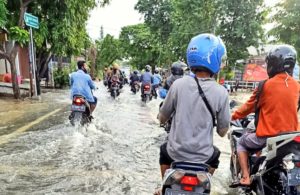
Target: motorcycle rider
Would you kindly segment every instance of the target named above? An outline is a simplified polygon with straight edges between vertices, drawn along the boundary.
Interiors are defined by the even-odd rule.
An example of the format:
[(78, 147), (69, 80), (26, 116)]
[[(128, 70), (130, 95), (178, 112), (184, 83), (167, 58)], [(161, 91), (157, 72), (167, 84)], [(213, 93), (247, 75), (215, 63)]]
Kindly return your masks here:
[(80, 95), (82, 96), (89, 102), (91, 110), (90, 113), (91, 111), (90, 115), (95, 110), (97, 103), (97, 98), (94, 96), (93, 95), (91, 90), (96, 88), (89, 74), (87, 74), (86, 66), (87, 68), (87, 66), (85, 61), (78, 61), (77, 63), (78, 69), (77, 71), (72, 73), (71, 76), (70, 80), (71, 86), (71, 98), (74, 99), (72, 98), (76, 95)]
[(146, 65), (145, 68), (145, 72), (141, 75), (140, 80), (141, 84), (142, 82), (141, 91), (141, 95), (143, 98), (144, 92), (144, 86), (145, 84), (149, 84), (152, 85), (153, 81), (153, 76), (151, 72), (149, 71), (151, 71), (151, 67), (150, 65)]
[(131, 74), (130, 78), (130, 82), (131, 90), (131, 92), (134, 87), (134, 83), (136, 82), (139, 82), (140, 79), (138, 75), (138, 71), (136, 69), (135, 71), (134, 69), (133, 74)]
[(187, 66), (184, 62), (180, 61), (176, 61), (178, 62), (174, 62), (171, 67), (171, 72), (172, 74), (167, 78), (164, 88), (167, 90), (169, 90), (170, 86), (172, 85), (174, 81), (178, 79), (183, 77), (185, 70), (187, 67)]
[(184, 62), (180, 61), (177, 61), (173, 63), (171, 67), (171, 74), (166, 80), (163, 86), (164, 87), (159, 90), (160, 97), (164, 99), (165, 98), (168, 91), (171, 86), (175, 80), (176, 80), (183, 77), (185, 70), (187, 67), (187, 66)]
[[(172, 85), (162, 106), (160, 109), (159, 116), (160, 123), (164, 124), (173, 115), (172, 124), (167, 143), (162, 144), (160, 148), (160, 165), (162, 178), (167, 169), (170, 168), (171, 163), (175, 161), (185, 161), (210, 164), (210, 172), (213, 173), (214, 169), (218, 168), (220, 152), (213, 144), (213, 130), (216, 118), (217, 122), (217, 133), (223, 137), (226, 133), (229, 127), (230, 117), (228, 97), (227, 91), (215, 81), (213, 76), (219, 72), (222, 62), (222, 58), (226, 52), (226, 48), (221, 39), (211, 34), (200, 34), (192, 39), (187, 49), (187, 60), (189, 66), (196, 76), (194, 78), (190, 76), (185, 76), (181, 79), (176, 80)], [(200, 92), (202, 88), (208, 101), (207, 105)]]
[(245, 117), (250, 113), (255, 112), (256, 124), (256, 132), (252, 133), (245, 133), (239, 140), (237, 144), (237, 150), (239, 162), (242, 173), (242, 179), (237, 183), (230, 184), (230, 187), (249, 186), (251, 182), (250, 179), (248, 160), (249, 150), (261, 150), (266, 144), (267, 137), (272, 137), (284, 133), (297, 131), (298, 122), (297, 113), (297, 109), (299, 97), (299, 85), (296, 80), (292, 77), (297, 57), (296, 49), (289, 45), (280, 45), (272, 48), (266, 57), (267, 71), (269, 78), (265, 81), (260, 90), (259, 87), (255, 90), (249, 100), (232, 114), (232, 120), (241, 119)]
[(118, 64), (114, 63), (112, 67), (111, 77), (110, 79), (110, 83), (114, 82), (118, 82), (120, 84), (120, 88), (122, 88), (122, 79), (123, 77)]
[(160, 75), (158, 70), (156, 69), (155, 69), (153, 77), (153, 81), (152, 90), (155, 98), (157, 98), (157, 94), (156, 89), (159, 89), (157, 88), (161, 85), (162, 79)]

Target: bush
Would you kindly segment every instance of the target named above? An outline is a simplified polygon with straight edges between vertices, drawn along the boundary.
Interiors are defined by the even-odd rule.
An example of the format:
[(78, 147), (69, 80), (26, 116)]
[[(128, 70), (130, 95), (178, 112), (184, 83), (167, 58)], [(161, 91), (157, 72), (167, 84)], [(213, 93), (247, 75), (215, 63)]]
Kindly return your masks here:
[(69, 86), (70, 82), (69, 79), (70, 75), (69, 77), (70, 72), (69, 68), (65, 67), (66, 68), (58, 69), (54, 72), (54, 78), (55, 88), (62, 88), (68, 86)]

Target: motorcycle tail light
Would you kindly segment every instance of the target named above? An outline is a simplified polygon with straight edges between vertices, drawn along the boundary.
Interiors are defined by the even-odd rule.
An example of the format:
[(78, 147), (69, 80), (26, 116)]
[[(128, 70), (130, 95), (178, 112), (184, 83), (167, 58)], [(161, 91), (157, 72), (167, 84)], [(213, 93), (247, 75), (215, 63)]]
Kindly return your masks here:
[(150, 85), (145, 85), (144, 88), (146, 90), (150, 90)]
[(74, 102), (76, 105), (80, 105), (84, 103), (85, 102), (81, 99), (83, 98), (76, 98), (75, 97)]
[(296, 165), (294, 166), (300, 168), (300, 162), (295, 162), (294, 164)]
[(182, 185), (182, 189), (185, 191), (194, 191), (194, 187), (199, 185), (199, 181), (197, 177), (193, 176), (186, 176), (182, 177), (180, 184)]
[(300, 136), (296, 136), (293, 140), (298, 143), (300, 143)]
[(184, 176), (181, 180), (181, 182), (179, 183), (186, 185), (197, 186), (199, 183), (199, 181), (197, 177), (193, 176)]

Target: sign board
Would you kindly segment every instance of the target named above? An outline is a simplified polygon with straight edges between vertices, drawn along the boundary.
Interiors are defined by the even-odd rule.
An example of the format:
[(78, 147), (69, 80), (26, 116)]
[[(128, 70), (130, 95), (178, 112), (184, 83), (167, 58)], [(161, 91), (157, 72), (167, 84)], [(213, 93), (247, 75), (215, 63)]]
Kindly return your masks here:
[(268, 78), (267, 70), (266, 69), (266, 65), (248, 64), (247, 65), (244, 72), (243, 79), (245, 81), (260, 81), (264, 80)]
[(38, 29), (39, 27), (39, 22), (38, 17), (32, 15), (28, 13), (25, 13), (24, 16), (25, 24), (30, 27)]

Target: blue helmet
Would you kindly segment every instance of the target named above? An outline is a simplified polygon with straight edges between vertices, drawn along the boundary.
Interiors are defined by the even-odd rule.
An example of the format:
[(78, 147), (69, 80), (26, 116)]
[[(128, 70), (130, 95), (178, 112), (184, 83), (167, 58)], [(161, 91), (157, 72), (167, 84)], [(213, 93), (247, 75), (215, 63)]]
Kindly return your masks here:
[(222, 61), (222, 57), (226, 54), (226, 48), (222, 40), (218, 37), (212, 34), (200, 34), (191, 39), (187, 49), (187, 61), (190, 68), (204, 67), (211, 71), (214, 75), (218, 72), (219, 72)]
[(167, 97), (168, 90), (164, 89), (165, 88), (160, 88), (159, 91), (159, 96), (163, 99), (165, 99), (166, 95)]

